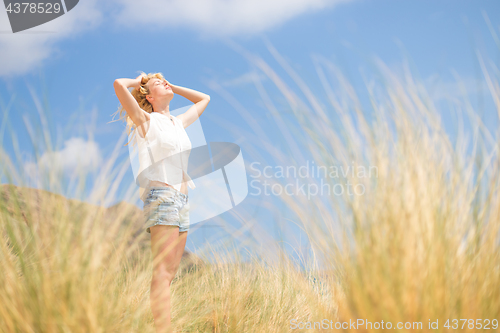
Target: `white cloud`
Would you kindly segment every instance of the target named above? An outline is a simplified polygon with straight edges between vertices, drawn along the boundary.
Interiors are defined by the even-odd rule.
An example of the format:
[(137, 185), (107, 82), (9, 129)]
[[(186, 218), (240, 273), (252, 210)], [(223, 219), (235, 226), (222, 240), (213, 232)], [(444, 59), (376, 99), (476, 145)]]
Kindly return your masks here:
[(136, 30), (140, 28), (149, 33), (155, 28), (182, 27), (195, 30), (205, 37), (219, 37), (258, 33), (281, 24), (303, 13), (316, 11), (354, 0), (257, 0), (251, 1), (229, 0), (150, 0), (146, 1), (128, 0), (112, 0), (107, 2), (94, 0), (82, 0), (72, 10), (58, 18), (41, 25), (12, 35), (6, 11), (0, 11), (0, 76), (20, 75), (28, 72), (43, 64), (44, 60), (58, 55), (57, 43), (65, 39), (75, 37), (75, 35), (98, 27), (105, 17), (123, 29)]
[(46, 177), (49, 174), (61, 174), (71, 176), (84, 174), (85, 175), (91, 172), (97, 171), (102, 164), (102, 155), (98, 144), (93, 141), (86, 141), (84, 138), (74, 137), (65, 141), (64, 146), (61, 150), (43, 153), (39, 158), (37, 162), (29, 162), (24, 165), (25, 171), (29, 179), (33, 181), (38, 185), (40, 184), (42, 177)]
[(13, 34), (8, 31), (12, 31), (6, 11), (0, 10), (0, 76), (4, 76), (21, 75), (26, 73), (42, 64), (44, 60), (54, 56), (57, 52), (56, 43), (80, 33), (98, 26), (102, 20), (102, 12), (97, 8), (98, 0), (81, 0), (74, 9), (59, 17), (42, 25), (23, 31)]
[(147, 25), (151, 27), (167, 27), (182, 26), (195, 29), (205, 36), (216, 37), (258, 33), (270, 28), (281, 24), (290, 19), (306, 12), (317, 11), (353, 0), (255, 0), (251, 1), (231, 0), (151, 0), (147, 1), (127, 0), (122, 0), (117, 2), (124, 7), (113, 17), (114, 21), (123, 27), (128, 28)]

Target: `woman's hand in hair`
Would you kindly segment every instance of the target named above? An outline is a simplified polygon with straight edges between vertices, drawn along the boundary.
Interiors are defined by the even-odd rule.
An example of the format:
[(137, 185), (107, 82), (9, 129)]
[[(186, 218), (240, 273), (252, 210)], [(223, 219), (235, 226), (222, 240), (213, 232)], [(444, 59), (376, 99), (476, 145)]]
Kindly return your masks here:
[(139, 90), (142, 84), (143, 85), (144, 83), (144, 79), (147, 77), (142, 74), (140, 74), (135, 80), (136, 82), (134, 86), (135, 90)]

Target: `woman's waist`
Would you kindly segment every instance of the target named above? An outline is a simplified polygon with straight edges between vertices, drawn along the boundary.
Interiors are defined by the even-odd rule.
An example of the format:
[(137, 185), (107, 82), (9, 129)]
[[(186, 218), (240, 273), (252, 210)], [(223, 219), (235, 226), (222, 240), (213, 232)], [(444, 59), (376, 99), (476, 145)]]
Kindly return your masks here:
[(173, 173), (150, 173), (144, 177), (149, 186), (166, 186), (173, 187), (172, 184), (175, 186), (180, 186), (184, 183), (188, 183), (189, 187), (194, 188), (194, 183), (190, 176), (183, 170), (178, 170), (181, 172), (172, 174)]
[(176, 189), (171, 185), (167, 183), (154, 180), (149, 182), (148, 187), (168, 187)]
[(159, 181), (150, 181), (147, 187), (145, 188), (143, 193), (141, 197), (142, 200), (145, 201), (146, 197), (153, 191), (165, 193), (164, 191), (165, 191), (177, 194), (183, 197), (187, 200), (187, 194), (188, 196), (187, 190), (188, 189), (183, 186), (179, 187), (181, 188), (176, 188), (172, 186), (169, 184)]

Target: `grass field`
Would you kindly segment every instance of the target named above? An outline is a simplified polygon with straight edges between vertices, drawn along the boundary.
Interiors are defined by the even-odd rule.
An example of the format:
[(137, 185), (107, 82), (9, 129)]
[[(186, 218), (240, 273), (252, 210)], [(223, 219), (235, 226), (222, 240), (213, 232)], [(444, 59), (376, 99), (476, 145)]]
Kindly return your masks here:
[[(280, 199), (297, 217), (296, 221), (307, 234), (315, 253), (306, 274), (283, 253), (280, 264), (266, 262), (263, 258), (242, 262), (236, 253), (219, 249), (210, 254), (215, 259), (210, 262), (202, 257), (185, 260), (172, 285), (172, 323), (179, 332), (277, 332), (334, 331), (355, 332), (377, 332), (377, 324), (390, 322), (394, 331), (404, 332), (421, 331), (446, 332), (445, 322), (460, 332), (496, 331), (500, 317), (500, 263), (499, 240), (500, 215), (498, 135), (489, 132), (470, 103), (465, 99), (454, 103), (459, 126), (454, 140), (445, 130), (437, 108), (417, 80), (407, 71), (402, 79), (381, 64), (380, 69), (385, 80), (367, 83), (372, 109), (363, 109), (353, 88), (337, 68), (330, 64), (327, 72), (319, 71), (329, 102), (325, 106), (288, 66), (283, 65), (307, 99), (303, 102), (267, 64), (258, 61), (258, 66), (283, 93), (294, 122), (284, 119), (269, 100), (266, 104), (290, 146), (304, 147), (318, 164), (359, 165), (377, 166), (377, 178), (345, 177), (331, 182), (349, 181), (363, 186), (363, 195), (335, 195), (326, 200), (309, 200), (303, 197), (282, 195)], [(0, 332), (154, 332), (149, 296), (152, 267), (148, 235), (141, 229), (140, 210), (124, 203), (107, 209), (47, 192), (3, 184), (0, 211), (1, 240), (0, 252)], [(486, 62), (479, 58), (496, 110), (488, 110), (500, 115), (500, 86), (494, 70), (488, 70)], [(24, 179), (15, 168), (16, 162), (2, 150), (3, 176), (9, 179)], [(266, 147), (277, 162), (288, 163), (292, 156)], [(105, 184), (92, 193), (98, 197), (113, 190), (113, 184)], [(334, 91), (327, 81), (331, 72), (341, 88)], [(370, 321), (373, 327), (362, 325), (356, 327), (346, 324), (358, 320)], [(57, 175), (49, 175), (47, 183), (58, 187)], [(429, 323), (437, 321), (438, 329), (429, 329)], [(110, 169), (109, 174), (119, 174), (118, 170)]]

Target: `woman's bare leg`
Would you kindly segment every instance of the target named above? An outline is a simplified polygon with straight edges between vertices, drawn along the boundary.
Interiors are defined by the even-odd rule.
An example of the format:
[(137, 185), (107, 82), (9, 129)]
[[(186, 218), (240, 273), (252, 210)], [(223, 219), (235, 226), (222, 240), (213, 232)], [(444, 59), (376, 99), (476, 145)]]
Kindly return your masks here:
[(151, 242), (153, 257), (153, 272), (150, 297), (152, 311), (155, 322), (156, 333), (165, 333), (171, 331), (170, 298), (170, 286), (178, 267), (178, 250), (180, 246), (186, 242), (184, 233), (179, 234), (179, 226), (174, 226), (156, 225), (150, 228), (151, 234)]
[(184, 232), (179, 232), (179, 237), (178, 239), (179, 241), (176, 247), (175, 270), (174, 277), (178, 270), (182, 256), (183, 255), (187, 239), (187, 236), (188, 232), (186, 231)]

